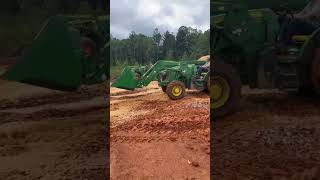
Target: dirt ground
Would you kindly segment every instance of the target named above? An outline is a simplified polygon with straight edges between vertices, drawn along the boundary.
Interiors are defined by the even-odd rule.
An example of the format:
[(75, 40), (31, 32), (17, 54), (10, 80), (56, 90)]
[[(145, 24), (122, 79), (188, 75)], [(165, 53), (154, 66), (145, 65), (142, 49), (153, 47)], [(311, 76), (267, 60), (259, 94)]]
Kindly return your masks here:
[(213, 124), (213, 137), (212, 144), (213, 150), (212, 154), (214, 171), (212, 172), (215, 179), (281, 179), (279, 178), (290, 179), (296, 178), (306, 180), (311, 178), (306, 176), (314, 175), (314, 179), (319, 179), (320, 175), (320, 100), (313, 97), (305, 97), (294, 95), (290, 95), (276, 91), (267, 91), (249, 90), (244, 87), (243, 92), (242, 108), (238, 113), (221, 119), (216, 119)]
[(98, 96), (94, 93), (96, 89), (90, 89), (91, 93), (84, 94), (60, 92), (28, 85), (0, 80), (0, 180), (6, 180), (53, 179), (107, 179), (108, 150), (106, 118), (108, 108), (106, 101), (103, 96)]
[(210, 120), (209, 97), (206, 93), (194, 91), (188, 91), (184, 99), (173, 101), (167, 97), (158, 86), (156, 82), (152, 82), (148, 87), (139, 90), (131, 91), (122, 90), (115, 88), (110, 89), (111, 94), (110, 101), (111, 130), (110, 149), (110, 167), (111, 179), (194, 179), (209, 180), (210, 172)]

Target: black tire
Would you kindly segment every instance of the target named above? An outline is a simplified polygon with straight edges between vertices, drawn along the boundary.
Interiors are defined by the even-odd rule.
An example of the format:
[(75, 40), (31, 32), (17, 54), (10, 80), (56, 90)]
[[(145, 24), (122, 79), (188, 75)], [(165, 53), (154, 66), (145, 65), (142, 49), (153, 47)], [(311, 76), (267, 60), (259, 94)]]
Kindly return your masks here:
[[(175, 100), (177, 100), (183, 98), (185, 95), (185, 84), (183, 82), (179, 81), (172, 81), (174, 82), (170, 82), (167, 87), (166, 89), (166, 93), (170, 99)], [(174, 88), (177, 88), (175, 87), (180, 87), (181, 89), (181, 93), (178, 94), (180, 95), (174, 95), (173, 92)]]
[(167, 86), (161, 86), (162, 91), (166, 93)]
[[(229, 87), (229, 97), (224, 105), (221, 106), (217, 108), (212, 107), (210, 111), (213, 111), (213, 119), (219, 117), (225, 116), (226, 115), (237, 111), (240, 105), (241, 95), (241, 82), (240, 77), (233, 67), (230, 65), (220, 61), (216, 62), (214, 62), (213, 66), (214, 70), (211, 74), (210, 80), (211, 78), (210, 86), (213, 86), (213, 79), (218, 77), (223, 79), (228, 83)], [(213, 102), (213, 98), (211, 98), (212, 103)]]
[(202, 90), (202, 92), (207, 93), (209, 94), (210, 90), (209, 92), (210, 81), (210, 77), (207, 82), (205, 84), (206, 87), (204, 87), (206, 88)]

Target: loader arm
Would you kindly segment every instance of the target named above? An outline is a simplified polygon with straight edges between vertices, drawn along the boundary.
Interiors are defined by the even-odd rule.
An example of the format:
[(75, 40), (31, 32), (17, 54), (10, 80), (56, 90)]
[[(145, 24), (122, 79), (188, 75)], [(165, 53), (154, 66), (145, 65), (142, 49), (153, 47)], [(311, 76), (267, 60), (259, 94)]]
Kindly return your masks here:
[(118, 88), (130, 90), (134, 90), (136, 88), (141, 88), (148, 85), (151, 81), (156, 80), (157, 76), (159, 75), (161, 71), (174, 67), (184, 65), (182, 64), (187, 64), (202, 65), (206, 63), (205, 61), (199, 61), (195, 60), (178, 62), (176, 61), (161, 60), (157, 62), (152, 66), (152, 67), (143, 73), (141, 73), (143, 68), (138, 66), (129, 66), (124, 69), (121, 74), (118, 78), (113, 84), (112, 82), (112, 87), (116, 87)]
[(141, 88), (142, 87), (147, 86), (152, 81), (156, 79), (157, 75), (159, 75), (160, 72), (165, 69), (180, 65), (180, 63), (179, 62), (171, 61), (159, 61), (153, 65), (141, 78), (138, 82), (137, 87)]
[(140, 75), (142, 67), (136, 66), (129, 66), (124, 69), (121, 74), (118, 78), (113, 84), (112, 82), (112, 87), (116, 87), (118, 88), (130, 90), (134, 90), (136, 88), (140, 88), (146, 86), (157, 77), (158, 74), (163, 70), (171, 67), (178, 66), (181, 62), (163, 60), (159, 60), (161, 61), (156, 62), (153, 66), (144, 73)]

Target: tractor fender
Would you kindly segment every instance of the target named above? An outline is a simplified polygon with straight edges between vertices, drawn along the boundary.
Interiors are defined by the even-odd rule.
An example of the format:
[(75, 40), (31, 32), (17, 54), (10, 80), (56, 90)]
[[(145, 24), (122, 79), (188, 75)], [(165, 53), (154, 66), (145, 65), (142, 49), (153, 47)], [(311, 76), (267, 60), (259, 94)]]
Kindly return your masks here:
[(314, 55), (314, 50), (316, 47), (320, 47), (320, 28), (319, 28), (313, 33), (312, 33), (308, 39), (304, 44), (301, 50), (301, 53), (299, 59), (300, 63), (305, 64), (310, 64), (312, 59)]
[(311, 64), (315, 54), (315, 49), (318, 47), (320, 47), (320, 28), (318, 28), (308, 39), (304, 44), (301, 49), (300, 55), (299, 56), (298, 61), (300, 65), (299, 74), (301, 75), (299, 76), (300, 82), (301, 82), (303, 87), (311, 87), (310, 70)]
[(265, 89), (269, 89), (274, 88), (275, 75), (277, 58), (276, 54), (276, 50), (274, 47), (270, 46), (271, 47), (267, 47), (258, 54), (257, 70), (257, 74), (256, 83), (258, 88)]

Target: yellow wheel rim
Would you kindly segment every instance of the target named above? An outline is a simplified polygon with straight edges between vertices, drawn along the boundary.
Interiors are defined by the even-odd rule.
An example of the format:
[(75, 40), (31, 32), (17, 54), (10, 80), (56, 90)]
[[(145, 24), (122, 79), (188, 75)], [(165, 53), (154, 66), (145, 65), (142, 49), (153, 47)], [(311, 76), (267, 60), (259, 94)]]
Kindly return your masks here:
[(182, 93), (182, 88), (179, 86), (174, 86), (172, 89), (172, 95), (176, 97), (181, 95)]
[(231, 89), (231, 88), (227, 80), (222, 77), (218, 76), (214, 77), (213, 76), (212, 84), (210, 88), (211, 104), (211, 108), (216, 109), (217, 109), (225, 105), (228, 101), (230, 97)]

